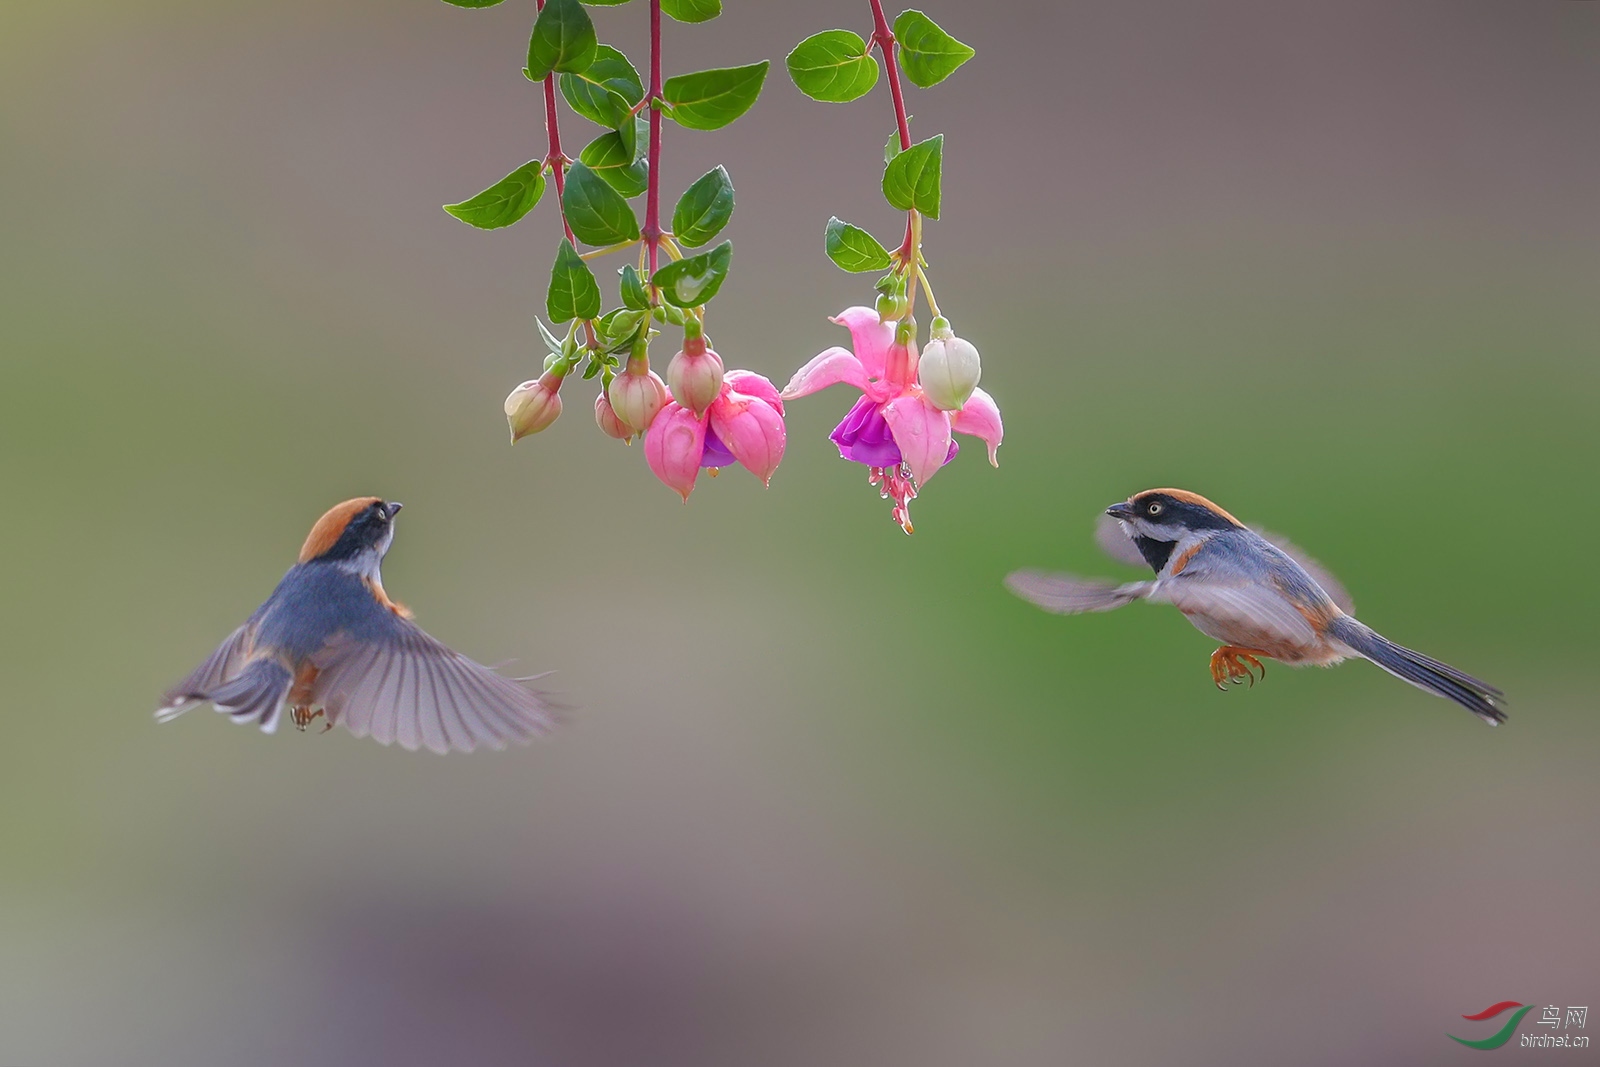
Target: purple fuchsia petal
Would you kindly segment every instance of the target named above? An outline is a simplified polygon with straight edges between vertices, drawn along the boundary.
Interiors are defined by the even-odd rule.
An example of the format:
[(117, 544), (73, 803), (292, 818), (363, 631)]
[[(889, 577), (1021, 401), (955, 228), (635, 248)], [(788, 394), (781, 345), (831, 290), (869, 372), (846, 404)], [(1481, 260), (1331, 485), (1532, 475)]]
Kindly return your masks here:
[(840, 454), (845, 459), (872, 467), (894, 467), (902, 461), (902, 454), (877, 403), (866, 397), (861, 397), (829, 436), (838, 447)]
[(708, 426), (705, 436), (704, 451), (699, 464), (700, 468), (720, 468), (730, 466), (737, 462), (736, 458), (717, 436), (714, 429)]

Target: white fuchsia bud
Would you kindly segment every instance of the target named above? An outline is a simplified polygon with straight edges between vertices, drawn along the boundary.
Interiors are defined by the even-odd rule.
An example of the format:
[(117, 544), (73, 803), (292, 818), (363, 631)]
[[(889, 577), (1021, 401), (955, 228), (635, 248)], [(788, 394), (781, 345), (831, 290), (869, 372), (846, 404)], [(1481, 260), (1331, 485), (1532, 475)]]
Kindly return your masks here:
[(635, 433), (644, 433), (669, 399), (665, 384), (657, 374), (647, 369), (637, 369), (631, 359), (628, 368), (613, 378), (607, 394), (611, 406), (616, 416)]
[[(667, 382), (673, 398), (680, 405), (691, 410), (697, 418), (702, 417), (721, 391), (724, 378), (724, 365), (717, 353), (703, 345), (692, 345), (686, 342), (684, 350), (677, 353), (669, 363)], [(697, 354), (695, 348), (701, 349)]]
[(561, 414), (562, 402), (558, 392), (563, 378), (547, 372), (540, 379), (522, 383), (507, 396), (504, 405), (513, 443), (523, 437), (540, 432), (552, 425)]
[(924, 394), (935, 407), (945, 411), (959, 411), (966, 403), (981, 379), (981, 363), (978, 351), (971, 343), (954, 336), (947, 321), (940, 317), (932, 325), (932, 338), (921, 350), (918, 371), (918, 379)]

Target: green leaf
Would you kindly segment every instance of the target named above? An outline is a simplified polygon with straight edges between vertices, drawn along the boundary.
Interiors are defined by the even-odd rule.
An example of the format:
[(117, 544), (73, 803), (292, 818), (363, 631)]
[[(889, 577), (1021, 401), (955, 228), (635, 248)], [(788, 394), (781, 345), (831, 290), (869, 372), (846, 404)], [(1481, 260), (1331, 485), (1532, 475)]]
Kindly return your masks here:
[(826, 253), (831, 260), (842, 269), (851, 272), (869, 272), (882, 270), (890, 266), (891, 260), (888, 251), (867, 231), (832, 216), (827, 224), (825, 241)]
[(551, 333), (541, 320), (536, 317), (536, 323), (543, 342), (551, 354), (560, 354), (563, 350), (563, 343)]
[(883, 192), (890, 205), (903, 210), (917, 210), (930, 219), (938, 219), (940, 208), (943, 134), (918, 143), (896, 156), (887, 164), (882, 181)]
[(730, 124), (750, 108), (760, 93), (769, 65), (764, 59), (759, 63), (738, 67), (707, 70), (668, 78), (663, 87), (663, 96), (671, 106), (670, 116), (681, 125), (692, 129), (713, 130)]
[(868, 52), (866, 44), (860, 36), (850, 31), (836, 29), (818, 33), (802, 41), (787, 57), (787, 69), (796, 87), (810, 98), (825, 102), (848, 102), (865, 94), (876, 84), (879, 74), (878, 62)]
[(486, 8), (502, 2), (502, 0), (445, 0), (445, 2), (457, 7), (473, 9)]
[(900, 61), (908, 79), (921, 88), (931, 87), (943, 80), (975, 55), (974, 49), (954, 38), (921, 11), (909, 8), (896, 18), (893, 29), (894, 35), (900, 46)]
[(542, 171), (542, 161), (536, 160), (523, 165), (487, 189), (462, 202), (443, 206), (445, 211), (460, 220), (480, 229), (493, 229), (509, 226), (521, 219), (536, 205), (544, 189), (545, 181)]
[(734, 190), (725, 167), (718, 165), (689, 186), (678, 200), (672, 216), (672, 228), (675, 239), (687, 246), (700, 246), (708, 242), (720, 232), (729, 220), (734, 209)]
[(562, 94), (574, 111), (599, 125), (615, 129), (624, 123), (631, 108), (643, 99), (644, 89), (638, 73), (623, 53), (609, 45), (599, 44), (593, 61), (580, 73), (563, 74), (559, 80)]
[(529, 78), (539, 81), (553, 72), (581, 73), (594, 61), (598, 47), (597, 36), (590, 17), (577, 0), (549, 0), (539, 13), (530, 39), (526, 72)]
[[(884, 159), (885, 163), (892, 161), (902, 150), (898, 129), (898, 127), (890, 136), (885, 146), (884, 153)], [(907, 120), (909, 124), (911, 116), (907, 116)]]
[(710, 251), (670, 263), (657, 270), (650, 280), (660, 291), (664, 300), (678, 308), (691, 308), (705, 304), (715, 296), (727, 274), (731, 256), (731, 242), (726, 241)]
[(631, 340), (637, 332), (640, 323), (644, 321), (646, 310), (619, 308), (609, 315), (603, 331), (604, 336), (613, 342)]
[(625, 265), (620, 272), (620, 293), (624, 306), (638, 310), (649, 309), (649, 299), (638, 271), (631, 265)]
[(618, 6), (628, 3), (630, 0), (581, 0), (586, 6)]
[(568, 223), (579, 240), (594, 246), (605, 246), (638, 239), (640, 235), (639, 225), (631, 208), (623, 197), (584, 163), (579, 161), (572, 164), (566, 177), (562, 205)]
[(676, 21), (687, 23), (700, 23), (716, 18), (722, 11), (721, 0), (661, 0), (661, 10)]
[(563, 238), (552, 272), (547, 295), (547, 311), (552, 322), (561, 323), (575, 319), (591, 319), (599, 314), (601, 306), (601, 294), (593, 274), (569, 241)]
[(611, 131), (589, 143), (580, 153), (579, 159), (626, 199), (637, 196), (647, 189), (648, 165), (642, 160), (634, 159), (617, 131)]

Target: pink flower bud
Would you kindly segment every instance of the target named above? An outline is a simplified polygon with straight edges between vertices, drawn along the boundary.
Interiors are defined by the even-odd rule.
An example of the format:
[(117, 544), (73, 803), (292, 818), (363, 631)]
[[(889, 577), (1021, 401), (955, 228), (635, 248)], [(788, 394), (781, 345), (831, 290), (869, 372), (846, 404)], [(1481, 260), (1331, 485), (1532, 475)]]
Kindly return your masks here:
[(648, 429), (668, 399), (667, 389), (661, 378), (652, 371), (634, 372), (631, 365), (613, 379), (608, 391), (608, 398), (615, 415), (636, 433), (643, 433)]
[(935, 337), (921, 350), (918, 369), (918, 378), (924, 394), (935, 407), (945, 411), (958, 411), (971, 396), (981, 377), (981, 365), (978, 350), (969, 342), (954, 336), (947, 339)]
[(677, 353), (669, 363), (667, 379), (672, 396), (680, 405), (693, 411), (697, 417), (702, 417), (721, 391), (724, 378), (724, 366), (717, 353), (704, 347), (703, 338), (698, 338), (699, 344), (694, 344), (687, 338), (684, 350)]
[(504, 409), (510, 428), (513, 443), (522, 437), (537, 433), (549, 427), (560, 416), (562, 405), (559, 390), (562, 379), (548, 372), (537, 380), (522, 383), (506, 397)]
[(644, 452), (650, 470), (668, 487), (678, 492), (686, 504), (694, 486), (705, 450), (706, 421), (695, 417), (689, 410), (670, 401), (662, 408), (646, 434)]
[(625, 441), (633, 436), (631, 429), (620, 420), (611, 405), (606, 392), (602, 391), (597, 395), (594, 408), (595, 420), (600, 429), (610, 437)]
[[(765, 398), (749, 395), (729, 387), (710, 408), (710, 424), (713, 432), (738, 462), (767, 484), (782, 459), (786, 442), (786, 429), (781, 411)], [(769, 381), (751, 373), (748, 378), (757, 379), (775, 394)]]

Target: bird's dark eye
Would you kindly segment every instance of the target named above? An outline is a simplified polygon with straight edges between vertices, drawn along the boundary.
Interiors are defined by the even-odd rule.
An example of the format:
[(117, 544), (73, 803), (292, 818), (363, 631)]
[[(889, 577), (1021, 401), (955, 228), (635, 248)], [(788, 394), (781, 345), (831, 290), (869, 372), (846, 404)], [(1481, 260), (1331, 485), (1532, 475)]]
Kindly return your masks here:
[(1158, 516), (1164, 511), (1164, 506), (1159, 502), (1152, 502), (1147, 505), (1147, 513), (1153, 517)]

